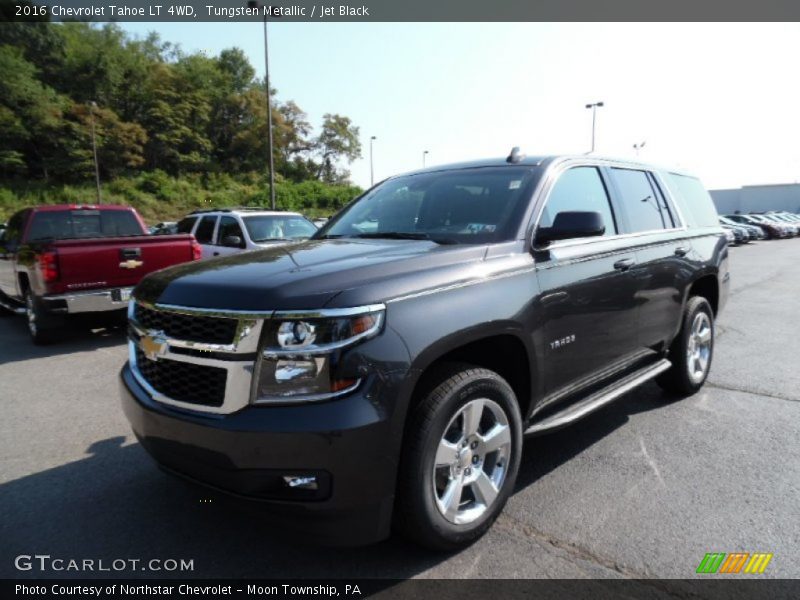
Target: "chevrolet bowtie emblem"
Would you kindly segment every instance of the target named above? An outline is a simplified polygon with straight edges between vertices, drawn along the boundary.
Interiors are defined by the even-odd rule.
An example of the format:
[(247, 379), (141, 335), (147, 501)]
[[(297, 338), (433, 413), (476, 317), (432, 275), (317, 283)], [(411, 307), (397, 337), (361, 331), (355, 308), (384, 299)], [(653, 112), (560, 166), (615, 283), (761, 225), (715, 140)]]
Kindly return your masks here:
[(119, 263), (120, 268), (130, 269), (134, 269), (143, 266), (143, 261), (132, 259), (130, 259)]
[(149, 360), (156, 361), (159, 357), (164, 355), (167, 348), (166, 338), (163, 331), (159, 331), (155, 332), (151, 332), (141, 337), (139, 344), (141, 350)]

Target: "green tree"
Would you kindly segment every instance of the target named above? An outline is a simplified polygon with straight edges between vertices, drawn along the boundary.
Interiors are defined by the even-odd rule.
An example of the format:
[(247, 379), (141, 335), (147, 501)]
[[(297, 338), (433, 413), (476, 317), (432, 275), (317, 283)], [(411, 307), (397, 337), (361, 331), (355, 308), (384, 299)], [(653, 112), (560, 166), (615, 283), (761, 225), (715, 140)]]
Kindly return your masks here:
[(48, 179), (55, 160), (59, 155), (63, 122), (63, 112), (70, 102), (39, 81), (36, 67), (24, 58), (21, 49), (5, 45), (0, 47), (0, 93), (0, 105), (3, 109), (0, 113), (0, 154), (2, 158), (2, 168), (6, 171), (18, 171), (23, 157), (31, 173)]
[(331, 183), (341, 182), (347, 178), (347, 174), (337, 172), (336, 163), (343, 160), (349, 163), (361, 157), (361, 144), (359, 138), (359, 128), (352, 124), (351, 118), (340, 115), (328, 113), (324, 115), (321, 132), (316, 141), (316, 148), (320, 158), (320, 162), (317, 177), (322, 180)]

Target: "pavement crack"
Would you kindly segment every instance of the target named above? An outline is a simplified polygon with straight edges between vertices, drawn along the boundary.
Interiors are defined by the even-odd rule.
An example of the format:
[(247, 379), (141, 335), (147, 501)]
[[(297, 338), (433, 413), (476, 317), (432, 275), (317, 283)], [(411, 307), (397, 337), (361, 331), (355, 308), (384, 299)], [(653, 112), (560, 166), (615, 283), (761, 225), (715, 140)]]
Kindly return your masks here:
[(577, 561), (590, 562), (609, 570), (613, 571), (627, 578), (640, 579), (652, 577), (651, 574), (638, 572), (605, 557), (599, 555), (579, 545), (553, 537), (505, 513), (501, 513), (496, 522), (495, 527), (519, 537), (531, 538), (565, 552), (576, 566), (580, 566)]
[(734, 387), (716, 383), (706, 382), (704, 386), (722, 390), (744, 393), (766, 397), (774, 399), (792, 402), (800, 402), (800, 399), (766, 392), (762, 390), (756, 390)]

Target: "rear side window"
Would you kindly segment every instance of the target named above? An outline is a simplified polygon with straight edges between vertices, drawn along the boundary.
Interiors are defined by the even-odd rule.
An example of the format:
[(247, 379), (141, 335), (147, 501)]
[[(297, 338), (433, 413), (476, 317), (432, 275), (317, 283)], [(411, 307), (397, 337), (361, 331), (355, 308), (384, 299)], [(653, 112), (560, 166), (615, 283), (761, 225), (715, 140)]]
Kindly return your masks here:
[(27, 236), (30, 241), (54, 239), (53, 240), (144, 235), (141, 225), (132, 212), (127, 210), (93, 210), (82, 209), (78, 210), (45, 211), (35, 213)]
[(196, 231), (195, 236), (198, 243), (205, 244), (210, 244), (212, 240), (215, 225), (217, 218), (216, 216), (206, 216), (201, 219)]
[(601, 214), (605, 227), (604, 235), (613, 235), (617, 233), (617, 228), (605, 186), (597, 168), (593, 167), (576, 167), (568, 170), (559, 177), (552, 189), (548, 197), (539, 222), (539, 227), (551, 227), (556, 216), (559, 212), (582, 211), (596, 212)]
[(186, 217), (177, 224), (176, 233), (191, 233), (194, 225), (197, 219), (196, 217)]
[(621, 197), (621, 202), (628, 219), (628, 223), (631, 233), (667, 229), (674, 227), (668, 211), (663, 208), (660, 196), (653, 187), (647, 172), (629, 169), (611, 168), (612, 176)]
[(717, 210), (710, 195), (699, 180), (694, 177), (669, 173), (665, 178), (670, 189), (676, 201), (680, 204), (681, 210), (689, 222), (690, 227), (719, 227)]

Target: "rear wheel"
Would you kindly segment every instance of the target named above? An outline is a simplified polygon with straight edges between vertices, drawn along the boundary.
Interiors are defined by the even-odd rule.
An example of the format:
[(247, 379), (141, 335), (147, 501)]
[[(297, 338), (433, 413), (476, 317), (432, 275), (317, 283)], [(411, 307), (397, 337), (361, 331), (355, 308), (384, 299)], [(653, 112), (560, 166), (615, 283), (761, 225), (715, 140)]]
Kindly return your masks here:
[(26, 315), (29, 334), (34, 344), (39, 345), (47, 344), (52, 342), (54, 338), (54, 330), (51, 318), (43, 309), (31, 291), (27, 290), (25, 293)]
[(423, 545), (436, 549), (455, 549), (469, 544), (485, 533), (502, 510), (514, 486), (520, 459), (522, 439), (520, 410), (514, 392), (505, 380), (493, 371), (464, 365), (450, 365), (439, 372), (438, 383), (426, 395), (410, 416), (408, 435), (402, 454), (396, 513), (397, 528), (406, 536)]
[(689, 299), (684, 312), (681, 330), (670, 349), (668, 357), (672, 363), (672, 367), (657, 378), (659, 385), (668, 392), (682, 396), (694, 394), (702, 387), (708, 375), (713, 355), (714, 339), (714, 315), (710, 304), (704, 297), (694, 296)]

